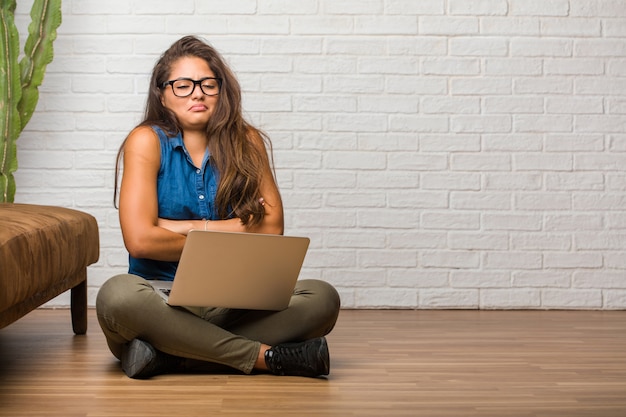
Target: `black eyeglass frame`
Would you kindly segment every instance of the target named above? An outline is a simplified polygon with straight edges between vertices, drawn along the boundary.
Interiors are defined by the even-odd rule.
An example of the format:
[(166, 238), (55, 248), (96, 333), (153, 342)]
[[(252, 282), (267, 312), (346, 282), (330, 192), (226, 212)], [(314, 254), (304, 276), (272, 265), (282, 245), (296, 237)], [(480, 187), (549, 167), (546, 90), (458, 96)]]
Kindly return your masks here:
[[(188, 78), (179, 78), (174, 80), (170, 80), (165, 82), (161, 85), (161, 88), (166, 88), (169, 84), (172, 89), (172, 93), (177, 97), (187, 97), (193, 94), (195, 90), (196, 86), (199, 86), (203, 94), (207, 96), (214, 96), (219, 95), (219, 91), (221, 91), (222, 85), (222, 78), (212, 77), (206, 77), (199, 80), (195, 80)], [(174, 89), (173, 84), (178, 81), (188, 81), (193, 83), (193, 87), (189, 94), (183, 96), (177, 95)], [(201, 83), (207, 80), (216, 80), (218, 84), (218, 90), (219, 90), (217, 94), (207, 94), (204, 90)]]

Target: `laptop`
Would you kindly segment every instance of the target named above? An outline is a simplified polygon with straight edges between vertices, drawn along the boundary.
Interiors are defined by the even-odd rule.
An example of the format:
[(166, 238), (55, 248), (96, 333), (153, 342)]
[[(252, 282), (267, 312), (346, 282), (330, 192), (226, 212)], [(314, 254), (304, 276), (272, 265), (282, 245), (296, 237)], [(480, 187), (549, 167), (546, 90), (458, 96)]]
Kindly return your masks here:
[(220, 307), (259, 310), (284, 310), (288, 306), (310, 242), (309, 238), (279, 235), (191, 230), (187, 236), (176, 273), (173, 281), (152, 280), (148, 281), (170, 306)]

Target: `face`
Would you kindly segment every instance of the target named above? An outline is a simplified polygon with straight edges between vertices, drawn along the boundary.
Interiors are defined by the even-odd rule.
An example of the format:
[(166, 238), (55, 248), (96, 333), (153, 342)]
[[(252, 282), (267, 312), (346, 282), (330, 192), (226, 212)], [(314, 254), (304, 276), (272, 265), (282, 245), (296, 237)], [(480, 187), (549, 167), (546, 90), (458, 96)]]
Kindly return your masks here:
[[(205, 95), (199, 85), (196, 85), (191, 95), (184, 97), (178, 97), (173, 93), (172, 86), (168, 85), (162, 90), (161, 103), (168, 109), (175, 113), (184, 130), (185, 129), (203, 129), (206, 125), (210, 117), (214, 110), (218, 100), (218, 95), (211, 96)], [(206, 61), (197, 57), (183, 57), (173, 63), (168, 80), (175, 80), (181, 78), (188, 78), (194, 80), (200, 80), (207, 77), (216, 77)]]

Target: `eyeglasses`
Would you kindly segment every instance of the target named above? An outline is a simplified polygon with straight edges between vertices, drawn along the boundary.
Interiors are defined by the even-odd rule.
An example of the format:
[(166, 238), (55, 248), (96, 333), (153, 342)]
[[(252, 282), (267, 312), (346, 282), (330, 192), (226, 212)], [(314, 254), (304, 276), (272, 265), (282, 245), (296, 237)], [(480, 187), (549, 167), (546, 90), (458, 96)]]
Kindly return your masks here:
[(222, 82), (221, 78), (206, 77), (200, 80), (194, 80), (187, 78), (181, 78), (164, 82), (161, 87), (164, 88), (170, 85), (172, 89), (173, 94), (178, 97), (189, 97), (194, 91), (196, 86), (200, 86), (201, 91), (208, 96), (214, 96), (219, 94)]

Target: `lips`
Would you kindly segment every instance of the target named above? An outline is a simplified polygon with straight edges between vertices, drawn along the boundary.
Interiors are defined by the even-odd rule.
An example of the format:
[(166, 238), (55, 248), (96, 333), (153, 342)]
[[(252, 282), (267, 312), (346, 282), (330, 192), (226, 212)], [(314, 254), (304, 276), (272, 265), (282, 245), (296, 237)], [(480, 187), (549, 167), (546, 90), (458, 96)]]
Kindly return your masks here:
[(197, 104), (189, 108), (190, 111), (195, 112), (202, 111), (206, 111), (207, 109), (207, 107), (205, 105)]

